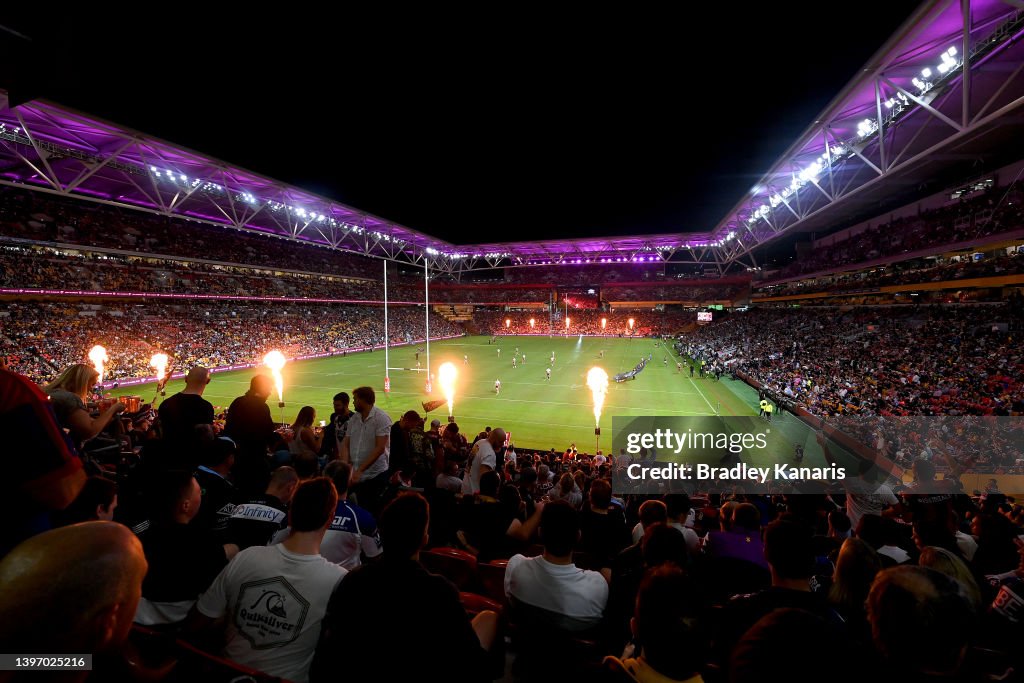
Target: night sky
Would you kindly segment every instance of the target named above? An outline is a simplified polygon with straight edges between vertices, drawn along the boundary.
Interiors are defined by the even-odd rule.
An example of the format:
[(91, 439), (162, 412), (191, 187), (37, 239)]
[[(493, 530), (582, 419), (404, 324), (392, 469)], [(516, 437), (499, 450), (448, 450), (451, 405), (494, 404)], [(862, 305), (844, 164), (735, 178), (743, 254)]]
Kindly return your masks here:
[(212, 16), (200, 5), (148, 4), (143, 16), (162, 15), (158, 21), (104, 16), (92, 8), (49, 17), (47, 7), (0, 18), (0, 24), (31, 37), (27, 95), (43, 97), (303, 188), (454, 243), (709, 230), (713, 228), (919, 4), (914, 1), (868, 0), (826, 13), (827, 3), (709, 3), (705, 9), (625, 15), (596, 12), (512, 14), (512, 5), (491, 6), (492, 14), (426, 8), (371, 17), (343, 10), (321, 15), (287, 4), (277, 13)]

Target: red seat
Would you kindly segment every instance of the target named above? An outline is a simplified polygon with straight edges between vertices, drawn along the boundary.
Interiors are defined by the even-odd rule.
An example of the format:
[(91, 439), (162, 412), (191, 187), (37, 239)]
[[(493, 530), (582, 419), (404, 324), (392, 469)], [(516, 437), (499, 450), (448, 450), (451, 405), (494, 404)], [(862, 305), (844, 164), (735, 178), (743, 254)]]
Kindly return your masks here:
[(133, 678), (141, 683), (194, 683), (198, 681), (213, 683), (239, 681), (248, 681), (252, 683), (279, 683), (283, 680), (205, 651), (179, 638), (170, 630), (164, 631), (135, 624), (125, 647), (125, 657), (131, 669)]
[(468, 615), (472, 617), (481, 612), (486, 610), (490, 610), (500, 614), (503, 610), (503, 606), (497, 602), (488, 598), (474, 593), (466, 592), (460, 592), (460, 599)]
[(477, 572), (477, 562), (476, 557), (466, 551), (450, 548), (436, 548), (420, 553), (420, 561), (427, 570), (441, 575), (453, 582), (460, 590), (472, 584), (476, 578)]
[(488, 563), (478, 565), (478, 574), (484, 593), (487, 597), (504, 605), (507, 605), (507, 598), (505, 594), (504, 584), (505, 574), (508, 562), (507, 560), (495, 560)]
[(128, 639), (122, 646), (121, 654), (131, 671), (134, 679), (139, 683), (157, 683), (165, 680), (177, 664), (175, 637), (173, 633), (159, 631), (133, 623)]
[(285, 680), (247, 667), (222, 657), (201, 650), (184, 641), (179, 639), (177, 645), (179, 662), (165, 683), (194, 683), (199, 680), (208, 683), (229, 683), (241, 680), (256, 683), (278, 683)]

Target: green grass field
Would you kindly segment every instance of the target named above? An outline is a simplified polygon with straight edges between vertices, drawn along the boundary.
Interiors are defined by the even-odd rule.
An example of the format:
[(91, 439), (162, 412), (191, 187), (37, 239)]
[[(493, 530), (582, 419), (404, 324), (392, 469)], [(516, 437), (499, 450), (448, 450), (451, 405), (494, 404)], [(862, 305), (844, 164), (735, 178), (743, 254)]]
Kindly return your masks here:
[[(586, 375), (591, 367), (600, 366), (610, 375), (629, 370), (650, 353), (654, 358), (635, 381), (610, 384), (601, 420), (601, 449), (609, 452), (612, 445), (612, 416), (663, 416), (756, 415), (757, 392), (739, 381), (690, 378), (686, 359), (677, 358), (663, 343), (651, 339), (515, 337), (500, 337), (496, 344), (488, 344), (488, 337), (465, 337), (431, 344), (431, 365), (435, 372), (442, 362), (451, 361), (459, 371), (454, 404), (454, 417), (466, 435), (476, 434), (486, 426), (499, 427), (512, 432), (514, 443), (521, 447), (562, 450), (572, 442), (582, 451), (594, 452), (595, 443), (592, 395), (586, 384)], [(290, 423), (300, 408), (309, 404), (317, 410), (317, 420), (329, 418), (333, 394), (370, 384), (377, 392), (377, 405), (395, 419), (411, 408), (423, 415), (423, 401), (445, 398), (436, 380), (431, 395), (425, 393), (426, 372), (391, 370), (391, 393), (383, 393), (385, 356), (382, 350), (337, 357), (288, 363), (285, 368), (283, 420)], [(254, 370), (216, 373), (203, 395), (216, 406), (226, 407), (247, 389)], [(808, 442), (806, 465), (825, 464), (806, 428), (791, 415), (772, 425), (791, 451), (793, 442)], [(416, 368), (416, 346), (403, 346), (390, 350), (390, 367)], [(136, 394), (151, 402), (156, 388), (153, 384), (114, 390), (115, 395)], [(168, 396), (184, 388), (183, 380), (172, 380), (165, 389)], [(517, 346), (527, 360), (513, 370), (512, 357)], [(274, 396), (269, 401), (274, 419), (280, 422), (282, 413)], [(446, 405), (427, 415), (446, 422)], [(556, 357), (549, 382), (544, 377), (552, 351)], [(495, 379), (501, 380), (501, 395), (494, 394)], [(677, 373), (676, 364), (681, 359), (684, 372)], [(790, 453), (778, 453), (775, 457), (788, 457)], [(425, 353), (420, 359), (426, 367)]]

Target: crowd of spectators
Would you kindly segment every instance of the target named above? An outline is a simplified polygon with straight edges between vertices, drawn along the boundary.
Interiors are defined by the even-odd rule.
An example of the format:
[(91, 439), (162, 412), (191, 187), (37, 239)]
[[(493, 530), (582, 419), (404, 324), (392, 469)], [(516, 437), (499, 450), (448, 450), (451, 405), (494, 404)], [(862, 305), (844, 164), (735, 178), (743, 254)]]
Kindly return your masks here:
[[(263, 270), (240, 266), (221, 266), (199, 262), (137, 257), (112, 253), (69, 251), (50, 248), (0, 244), (0, 287), (32, 289), (60, 289), (91, 292), (138, 292), (271, 297), (340, 299), (382, 302), (384, 295), (382, 279), (358, 279)], [(423, 301), (423, 283), (412, 278), (389, 278), (388, 295), (390, 300)]]
[[(276, 297), (325, 298), (376, 301), (384, 300), (383, 281), (379, 278), (357, 279), (326, 275), (305, 274), (153, 257), (142, 257), (110, 252), (93, 252), (0, 242), (0, 287), (33, 289), (56, 288), (83, 291), (114, 291)], [(597, 308), (600, 299), (611, 301), (705, 301), (730, 300), (744, 289), (743, 285), (715, 285), (702, 281), (656, 284), (630, 283), (619, 286), (602, 287), (599, 294), (569, 294), (574, 306)], [(558, 290), (549, 286), (444, 283), (431, 286), (430, 300), (439, 304), (549, 303)], [(391, 300), (418, 301), (423, 299), (423, 282), (416, 277), (389, 277), (388, 296)]]
[(965, 257), (950, 259), (937, 258), (933, 261), (913, 261), (875, 268), (857, 273), (850, 273), (762, 286), (752, 294), (752, 298), (832, 292), (838, 293), (892, 285), (908, 285), (1019, 274), (1024, 271), (1024, 259), (1015, 248), (1010, 254), (975, 261)]
[[(665, 487), (658, 493), (613, 495), (611, 479), (616, 470), (655, 465), (651, 454), (587, 455), (572, 449), (516, 453), (500, 428), (431, 423), (413, 409), (395, 419), (379, 410), (366, 386), (336, 395), (331, 440), (321, 439), (320, 460), (287, 448), (273, 431), (266, 403), (271, 384), (255, 376), (249, 391), (233, 403), (224, 440), (195, 429), (194, 449), (171, 446), (161, 424), (142, 442), (138, 463), (107, 484), (87, 486), (80, 476), (47, 525), (36, 524), (0, 563), (0, 625), (3, 641), (28, 653), (47, 648), (92, 652), (97, 675), (142, 666), (147, 680), (160, 681), (167, 671), (146, 669), (124, 642), (150, 637), (132, 621), (253, 670), (294, 681), (329, 681), (345, 670), (360, 678), (486, 681), (510, 675), (519, 680), (563, 681), (573, 675), (601, 680), (742, 682), (813, 679), (845, 652), (858, 653), (828, 671), (834, 681), (1001, 680), (1021, 666), (1019, 605), (1024, 593), (1024, 508), (993, 486), (973, 500), (951, 480), (928, 496), (866, 481), (873, 468), (861, 468), (857, 480), (810, 492), (783, 482), (770, 494)], [(242, 476), (254, 456), (264, 476), (258, 482)], [(436, 654), (445, 647), (458, 647), (458, 665)], [(16, 509), (4, 530), (18, 529), (24, 518)], [(916, 484), (927, 484), (928, 468), (915, 466)], [(504, 667), (506, 646), (514, 662), (510, 673)], [(189, 397), (202, 403), (202, 382)], [(201, 429), (209, 418), (191, 418)]]
[[(606, 312), (594, 309), (570, 309), (568, 310), (569, 328), (565, 326), (565, 310), (559, 310), (551, 317), (548, 312), (543, 310), (510, 312), (479, 310), (475, 312), (473, 321), (482, 334), (498, 335), (507, 334), (519, 334), (592, 335), (643, 336), (671, 334), (695, 319), (695, 312), (678, 310), (623, 309)], [(631, 318), (635, 322), (631, 333), (628, 322)], [(604, 327), (601, 323), (602, 319), (607, 321)], [(532, 318), (535, 325), (529, 325)]]
[(719, 301), (732, 301), (748, 287), (743, 284), (716, 284), (712, 281), (673, 283), (667, 282), (663, 284), (647, 286), (629, 284), (601, 287), (601, 299), (611, 302), (656, 301), (661, 302), (686, 302), (707, 303)]
[[(288, 357), (318, 353), (329, 353), (382, 344), (384, 332), (381, 308), (372, 306), (311, 304), (270, 306), (261, 303), (243, 304), (212, 302), (195, 305), (32, 303), (6, 303), (0, 322), (0, 358), (6, 358), (8, 366), (39, 383), (50, 380), (60, 368), (86, 361), (89, 348), (98, 343), (107, 349), (110, 360), (104, 378), (112, 380), (152, 376), (149, 360), (155, 352), (169, 353), (178, 369), (196, 366), (214, 367), (259, 362), (267, 350), (279, 349)], [(422, 308), (397, 307), (389, 309), (389, 327), (392, 344), (424, 338), (425, 324)], [(459, 335), (461, 330), (443, 317), (431, 314), (431, 336)]]
[(681, 340), (686, 351), (693, 357), (715, 359), (733, 371), (742, 370), (772, 391), (790, 397), (813, 413), (824, 415), (859, 414), (864, 415), (1009, 414), (1010, 410), (1024, 414), (1024, 394), (1020, 379), (1024, 366), (1017, 338), (1024, 328), (1020, 300), (1002, 306), (969, 308), (939, 307), (853, 309), (849, 311), (758, 308), (720, 318), (715, 322), (686, 334)]
[(550, 265), (541, 265), (518, 268), (507, 268), (505, 278), (507, 282), (518, 284), (589, 285), (620, 282), (661, 281), (666, 279), (664, 262), (650, 262), (641, 264), (621, 263)]
[[(383, 297), (380, 260), (253, 233), (191, 222), (182, 218), (159, 216), (69, 199), (61, 199), (9, 187), (0, 189), (0, 235), (50, 244), (51, 248), (19, 248), (9, 245), (0, 258), (0, 282), (9, 287), (50, 287), (58, 281), (64, 289), (198, 293), (378, 300)], [(666, 281), (663, 264), (645, 263), (507, 268), (501, 284), (534, 284), (532, 289), (439, 282), (431, 297), (442, 303), (545, 303), (554, 285)], [(667, 292), (616, 291), (621, 300), (650, 300), (642, 297), (685, 299), (720, 297), (718, 292), (669, 287)], [(389, 298), (422, 300), (422, 280), (416, 277), (389, 276)], [(52, 248), (53, 243), (153, 254), (153, 258), (95, 252), (72, 254)], [(359, 278), (377, 283), (347, 284), (324, 278), (267, 272), (267, 268), (279, 268), (326, 276)], [(160, 257), (214, 261), (238, 265), (230, 268)], [(246, 268), (257, 265), (261, 271)]]
[(467, 304), (485, 305), (499, 303), (513, 304), (518, 303), (538, 303), (547, 304), (551, 301), (555, 291), (553, 287), (547, 286), (526, 287), (518, 286), (513, 287), (488, 284), (466, 284), (459, 285), (447, 284), (430, 286), (430, 303)]
[(915, 216), (899, 218), (887, 223), (874, 226), (835, 244), (824, 244), (782, 269), (778, 277), (790, 277), (806, 273), (833, 270), (841, 267), (905, 253), (967, 242), (1017, 230), (1024, 226), (1024, 183), (1017, 182), (1009, 187), (994, 188), (988, 192), (935, 209), (923, 211)]

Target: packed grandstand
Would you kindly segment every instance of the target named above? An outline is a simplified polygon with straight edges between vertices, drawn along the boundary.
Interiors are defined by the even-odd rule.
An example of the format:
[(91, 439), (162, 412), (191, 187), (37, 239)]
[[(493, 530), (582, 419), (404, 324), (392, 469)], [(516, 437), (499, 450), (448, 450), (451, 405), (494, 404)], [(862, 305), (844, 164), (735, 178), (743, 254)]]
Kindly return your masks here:
[[(358, 224), (350, 208), (323, 200), (314, 213), (285, 203), (302, 191), (277, 184), (260, 197), (137, 162), (128, 150), (76, 192), (57, 171), (43, 188), (32, 139), (9, 132), (61, 120), (45, 103), (14, 106), (0, 93), (0, 254), (0, 415), (11, 444), (12, 512), (0, 538), (0, 648), (12, 653), (95, 654), (95, 680), (397, 680), (399, 676), (444, 680), (758, 681), (763, 680), (1019, 680), (1024, 669), (1024, 343), (1024, 154), (1012, 118), (1024, 104), (1020, 82), (992, 78), (1024, 63), (1019, 7), (965, 1), (988, 14), (970, 58), (951, 50), (941, 20), (891, 46), (892, 58), (919, 67), (913, 56), (942, 44), (943, 78), (877, 88), (850, 88), (822, 114), (834, 123), (827, 145), (814, 127), (718, 227), (703, 234), (457, 246), (386, 222)], [(679, 408), (660, 382), (686, 388), (715, 419), (743, 403), (768, 427), (811, 435), (774, 459), (786, 467), (846, 472), (843, 478), (778, 476), (763, 490), (734, 481), (636, 483), (634, 474), (666, 469), (665, 452), (550, 442), (551, 407), (606, 392), (609, 380), (639, 394), (653, 417)], [(272, 352), (291, 364), (385, 351), (384, 372), (426, 373), (418, 394), (347, 365), (303, 376), (334, 412), (287, 406), (272, 378)], [(465, 371), (486, 362), (504, 373), (460, 426), (433, 387), (428, 343), (442, 340)], [(515, 398), (528, 339), (605, 343), (624, 359), (597, 390), (585, 368), (564, 380), (565, 355), (530, 356), (531, 399)], [(221, 213), (185, 202), (180, 210), (126, 194), (96, 202), (117, 173), (150, 175), (156, 195), (187, 182)], [(242, 369), (236, 398), (218, 407), (202, 397), (211, 379)], [(47, 133), (47, 156), (72, 159), (77, 137), (68, 120)], [(912, 128), (915, 116), (962, 120), (955, 140)], [(501, 394), (531, 416), (513, 441), (497, 407)], [(245, 221), (223, 220), (238, 199), (271, 207)], [(580, 434), (601, 438), (600, 408), (586, 405)], [(121, 384), (156, 388), (155, 400), (113, 396)], [(951, 76), (978, 67), (976, 103)], [(391, 391), (409, 401), (410, 410), (389, 416), (380, 406)], [(183, 390), (167, 392), (161, 353)], [(789, 237), (782, 259), (765, 245)], [(1009, 131), (993, 140), (971, 127)], [(955, 164), (972, 153), (986, 164)]]

